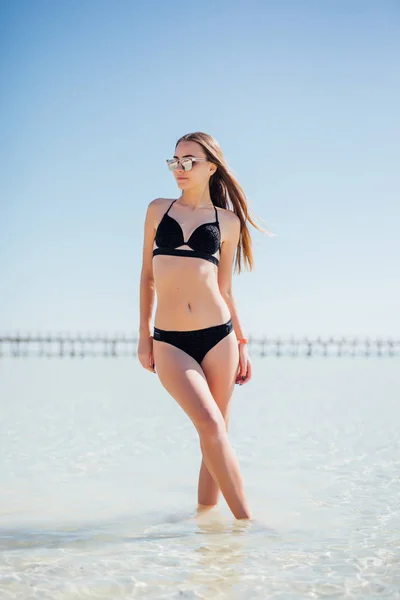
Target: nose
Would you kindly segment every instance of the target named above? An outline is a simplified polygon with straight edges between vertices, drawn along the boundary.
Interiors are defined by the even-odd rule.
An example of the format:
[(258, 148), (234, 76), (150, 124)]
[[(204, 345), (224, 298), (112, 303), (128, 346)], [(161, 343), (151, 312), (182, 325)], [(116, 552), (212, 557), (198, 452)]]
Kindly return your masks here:
[(183, 168), (180, 162), (179, 161), (178, 165), (175, 170), (175, 174), (181, 175), (186, 172)]

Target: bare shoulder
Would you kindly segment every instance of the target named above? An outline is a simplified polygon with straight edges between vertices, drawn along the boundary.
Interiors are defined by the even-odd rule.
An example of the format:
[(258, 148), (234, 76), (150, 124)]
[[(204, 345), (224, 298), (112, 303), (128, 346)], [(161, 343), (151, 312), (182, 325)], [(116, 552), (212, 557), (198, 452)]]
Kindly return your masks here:
[(223, 225), (226, 230), (235, 233), (239, 230), (241, 225), (239, 217), (231, 210), (217, 207), (218, 215), (220, 221)]
[(148, 205), (148, 209), (154, 211), (162, 210), (162, 208), (169, 206), (169, 205), (173, 200), (174, 199), (162, 198), (156, 198), (151, 201), (150, 201)]
[(160, 221), (163, 213), (167, 210), (173, 199), (163, 198), (156, 198), (149, 202), (147, 209), (148, 218), (156, 224)]

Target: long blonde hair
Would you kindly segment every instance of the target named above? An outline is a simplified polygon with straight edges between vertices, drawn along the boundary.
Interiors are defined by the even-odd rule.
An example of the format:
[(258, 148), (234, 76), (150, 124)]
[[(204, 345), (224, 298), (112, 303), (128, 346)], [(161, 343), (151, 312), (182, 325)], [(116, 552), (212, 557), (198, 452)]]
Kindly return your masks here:
[(218, 166), (214, 174), (210, 177), (209, 186), (210, 196), (214, 205), (221, 208), (233, 210), (240, 220), (241, 226), (240, 236), (235, 258), (235, 269), (239, 274), (242, 270), (244, 261), (247, 270), (251, 271), (254, 265), (254, 261), (252, 249), (252, 242), (247, 222), (257, 229), (268, 234), (270, 233), (262, 228), (254, 221), (249, 212), (248, 203), (245, 193), (235, 177), (230, 171), (223, 155), (221, 147), (215, 138), (208, 134), (201, 132), (194, 132), (183, 136), (177, 141), (175, 149), (180, 142), (191, 141), (196, 142), (201, 145), (204, 150), (209, 161)]

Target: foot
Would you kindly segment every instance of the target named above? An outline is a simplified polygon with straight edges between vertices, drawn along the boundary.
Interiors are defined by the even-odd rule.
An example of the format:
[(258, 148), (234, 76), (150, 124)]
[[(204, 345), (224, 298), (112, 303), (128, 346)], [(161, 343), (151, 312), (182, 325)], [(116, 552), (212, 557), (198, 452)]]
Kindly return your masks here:
[(218, 505), (212, 504), (214, 505), (207, 505), (201, 504), (199, 503), (197, 507), (197, 514), (201, 514), (209, 512), (211, 510), (217, 506)]

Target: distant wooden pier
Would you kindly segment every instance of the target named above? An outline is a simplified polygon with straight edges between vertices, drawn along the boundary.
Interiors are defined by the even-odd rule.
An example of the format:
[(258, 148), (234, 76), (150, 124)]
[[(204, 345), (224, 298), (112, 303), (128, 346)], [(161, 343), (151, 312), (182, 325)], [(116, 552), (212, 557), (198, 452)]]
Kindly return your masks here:
[[(84, 334), (33, 334), (24, 335), (0, 335), (0, 358), (12, 357), (16, 358), (39, 357), (45, 358), (136, 357), (138, 340), (137, 336), (124, 335)], [(266, 357), (270, 356), (277, 357), (287, 356), (292, 357), (395, 357), (400, 355), (400, 339), (386, 339), (362, 337), (351, 338), (337, 337), (312, 337), (286, 338), (261, 336), (257, 337), (249, 336), (249, 353), (254, 356)]]

